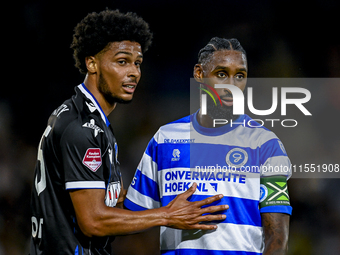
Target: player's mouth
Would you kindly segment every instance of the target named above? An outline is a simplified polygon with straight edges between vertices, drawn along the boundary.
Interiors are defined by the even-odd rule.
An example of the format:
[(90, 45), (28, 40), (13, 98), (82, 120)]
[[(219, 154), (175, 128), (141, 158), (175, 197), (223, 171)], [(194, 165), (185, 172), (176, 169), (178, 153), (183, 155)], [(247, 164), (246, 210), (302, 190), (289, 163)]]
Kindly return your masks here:
[(234, 106), (233, 105), (233, 100), (232, 96), (222, 96), (224, 97), (220, 97), (223, 105), (227, 106), (228, 107)]
[(135, 90), (137, 86), (137, 83), (124, 83), (126, 84), (122, 84), (124, 85), (122, 86), (125, 92), (130, 93), (134, 93)]

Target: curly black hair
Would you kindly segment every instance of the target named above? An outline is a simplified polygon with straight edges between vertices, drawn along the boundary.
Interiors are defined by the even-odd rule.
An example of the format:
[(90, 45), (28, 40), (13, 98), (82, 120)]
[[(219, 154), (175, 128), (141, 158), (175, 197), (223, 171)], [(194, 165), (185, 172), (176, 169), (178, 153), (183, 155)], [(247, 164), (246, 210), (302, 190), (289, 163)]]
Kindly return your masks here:
[(199, 51), (198, 56), (198, 63), (200, 64), (209, 59), (209, 58), (214, 51), (223, 50), (232, 50), (239, 51), (246, 55), (246, 51), (243, 48), (238, 40), (234, 38), (230, 39), (221, 38), (217, 37), (213, 37), (206, 46)]
[(74, 52), (73, 54), (75, 61), (75, 65), (81, 73), (86, 74), (87, 70), (85, 62), (86, 57), (95, 55), (101, 51), (111, 42), (117, 42), (126, 40), (140, 43), (143, 52), (145, 52), (151, 44), (153, 34), (150, 32), (149, 25), (142, 18), (131, 12), (126, 13), (122, 13), (117, 10), (111, 10), (107, 9), (98, 13), (94, 12), (90, 13), (80, 22), (77, 25), (74, 29), (73, 40), (71, 46)]

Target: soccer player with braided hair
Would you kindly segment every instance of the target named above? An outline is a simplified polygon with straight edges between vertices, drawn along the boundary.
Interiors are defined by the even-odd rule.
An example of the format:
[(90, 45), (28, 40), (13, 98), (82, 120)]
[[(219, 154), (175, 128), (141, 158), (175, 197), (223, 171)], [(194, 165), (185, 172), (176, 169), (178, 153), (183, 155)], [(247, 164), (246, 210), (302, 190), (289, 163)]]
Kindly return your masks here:
[(148, 24), (134, 13), (122, 13), (118, 11), (106, 10), (99, 13), (90, 13), (76, 26), (71, 47), (74, 51), (74, 57), (80, 72), (86, 74), (84, 82), (75, 88), (76, 93), (71, 99), (67, 100), (52, 113), (39, 144), (31, 202), (31, 215), (32, 233), (30, 249), (30, 255), (86, 255), (93, 254), (98, 255), (111, 254), (111, 246), (112, 236), (129, 234), (145, 230), (155, 226), (165, 226), (183, 229), (217, 229), (215, 224), (199, 224), (203, 221), (223, 220), (226, 216), (222, 214), (210, 214), (227, 209), (226, 205), (206, 206), (221, 199), (222, 195), (216, 195), (197, 202), (190, 202), (186, 199), (195, 192), (196, 184), (172, 200), (167, 206), (151, 210), (135, 212), (120, 208), (125, 196), (118, 159), (118, 146), (107, 116), (113, 111), (118, 103), (127, 103), (131, 101), (141, 76), (141, 66), (144, 54), (150, 45), (152, 37)]
[[(233, 96), (230, 90), (223, 88), (214, 88), (215, 84), (225, 84), (234, 85), (244, 92), (247, 81), (248, 69), (246, 53), (237, 39), (228, 39), (215, 37), (198, 53), (198, 62), (194, 67), (194, 77), (200, 86), (202, 92), (212, 96), (207, 96), (206, 114), (200, 109), (195, 113), (161, 127), (150, 141), (138, 167), (124, 203), (127, 208), (135, 210), (151, 209), (166, 205), (177, 194), (187, 189), (194, 182), (198, 183), (197, 189), (190, 201), (198, 201), (214, 194), (222, 193), (224, 197), (218, 204), (229, 204), (229, 209), (225, 211), (226, 219), (219, 222), (217, 229), (196, 231), (171, 229), (166, 227), (160, 228), (160, 249), (162, 254), (171, 255), (240, 255), (261, 254), (266, 255), (287, 254), (289, 225), (289, 220), (292, 209), (290, 205), (287, 187), (287, 181), (292, 173), (288, 171), (266, 171), (272, 167), (280, 167), (277, 169), (290, 169), (290, 161), (282, 143), (274, 133), (258, 124), (247, 115), (233, 115)], [(228, 124), (214, 126), (214, 119), (228, 119)], [(140, 234), (141, 241), (146, 237)]]

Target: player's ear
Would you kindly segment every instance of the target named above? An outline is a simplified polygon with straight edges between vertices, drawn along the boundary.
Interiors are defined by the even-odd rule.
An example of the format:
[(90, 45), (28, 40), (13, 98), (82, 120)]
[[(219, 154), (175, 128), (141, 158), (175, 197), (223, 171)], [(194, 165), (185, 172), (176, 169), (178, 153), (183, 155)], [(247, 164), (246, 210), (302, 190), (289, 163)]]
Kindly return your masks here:
[(194, 77), (197, 82), (202, 82), (203, 78), (203, 72), (202, 65), (200, 64), (196, 64), (194, 67), (194, 71), (193, 73)]
[(85, 58), (85, 62), (87, 67), (88, 72), (93, 74), (97, 72), (97, 67), (96, 58), (93, 56), (89, 56)]

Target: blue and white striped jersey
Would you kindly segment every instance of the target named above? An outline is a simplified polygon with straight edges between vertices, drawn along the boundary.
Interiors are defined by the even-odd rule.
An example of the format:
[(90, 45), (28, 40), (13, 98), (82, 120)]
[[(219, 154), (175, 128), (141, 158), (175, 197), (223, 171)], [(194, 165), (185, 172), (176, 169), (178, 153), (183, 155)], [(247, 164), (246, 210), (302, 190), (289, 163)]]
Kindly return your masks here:
[(156, 208), (167, 205), (177, 195), (188, 189), (195, 181), (198, 185), (195, 193), (189, 201), (197, 201), (216, 194), (224, 194), (224, 198), (217, 204), (229, 204), (229, 209), (223, 212), (228, 216), (224, 221), (219, 222), (217, 230), (210, 231), (200, 230), (179, 230), (165, 227), (161, 228), (160, 239), (162, 254), (217, 254), (221, 255), (256, 254), (262, 254), (263, 248), (263, 235), (260, 212), (275, 212), (291, 214), (292, 208), (287, 204), (270, 206), (259, 208), (261, 194), (260, 189), (260, 177), (284, 174), (288, 179), (291, 175), (290, 162), (282, 143), (273, 132), (259, 125), (255, 128), (255, 123), (248, 115), (242, 115), (231, 125), (227, 125), (215, 128), (207, 128), (200, 126), (197, 120), (197, 113), (171, 123), (162, 126), (150, 141), (142, 158), (128, 191), (125, 206), (131, 210), (142, 210)]

